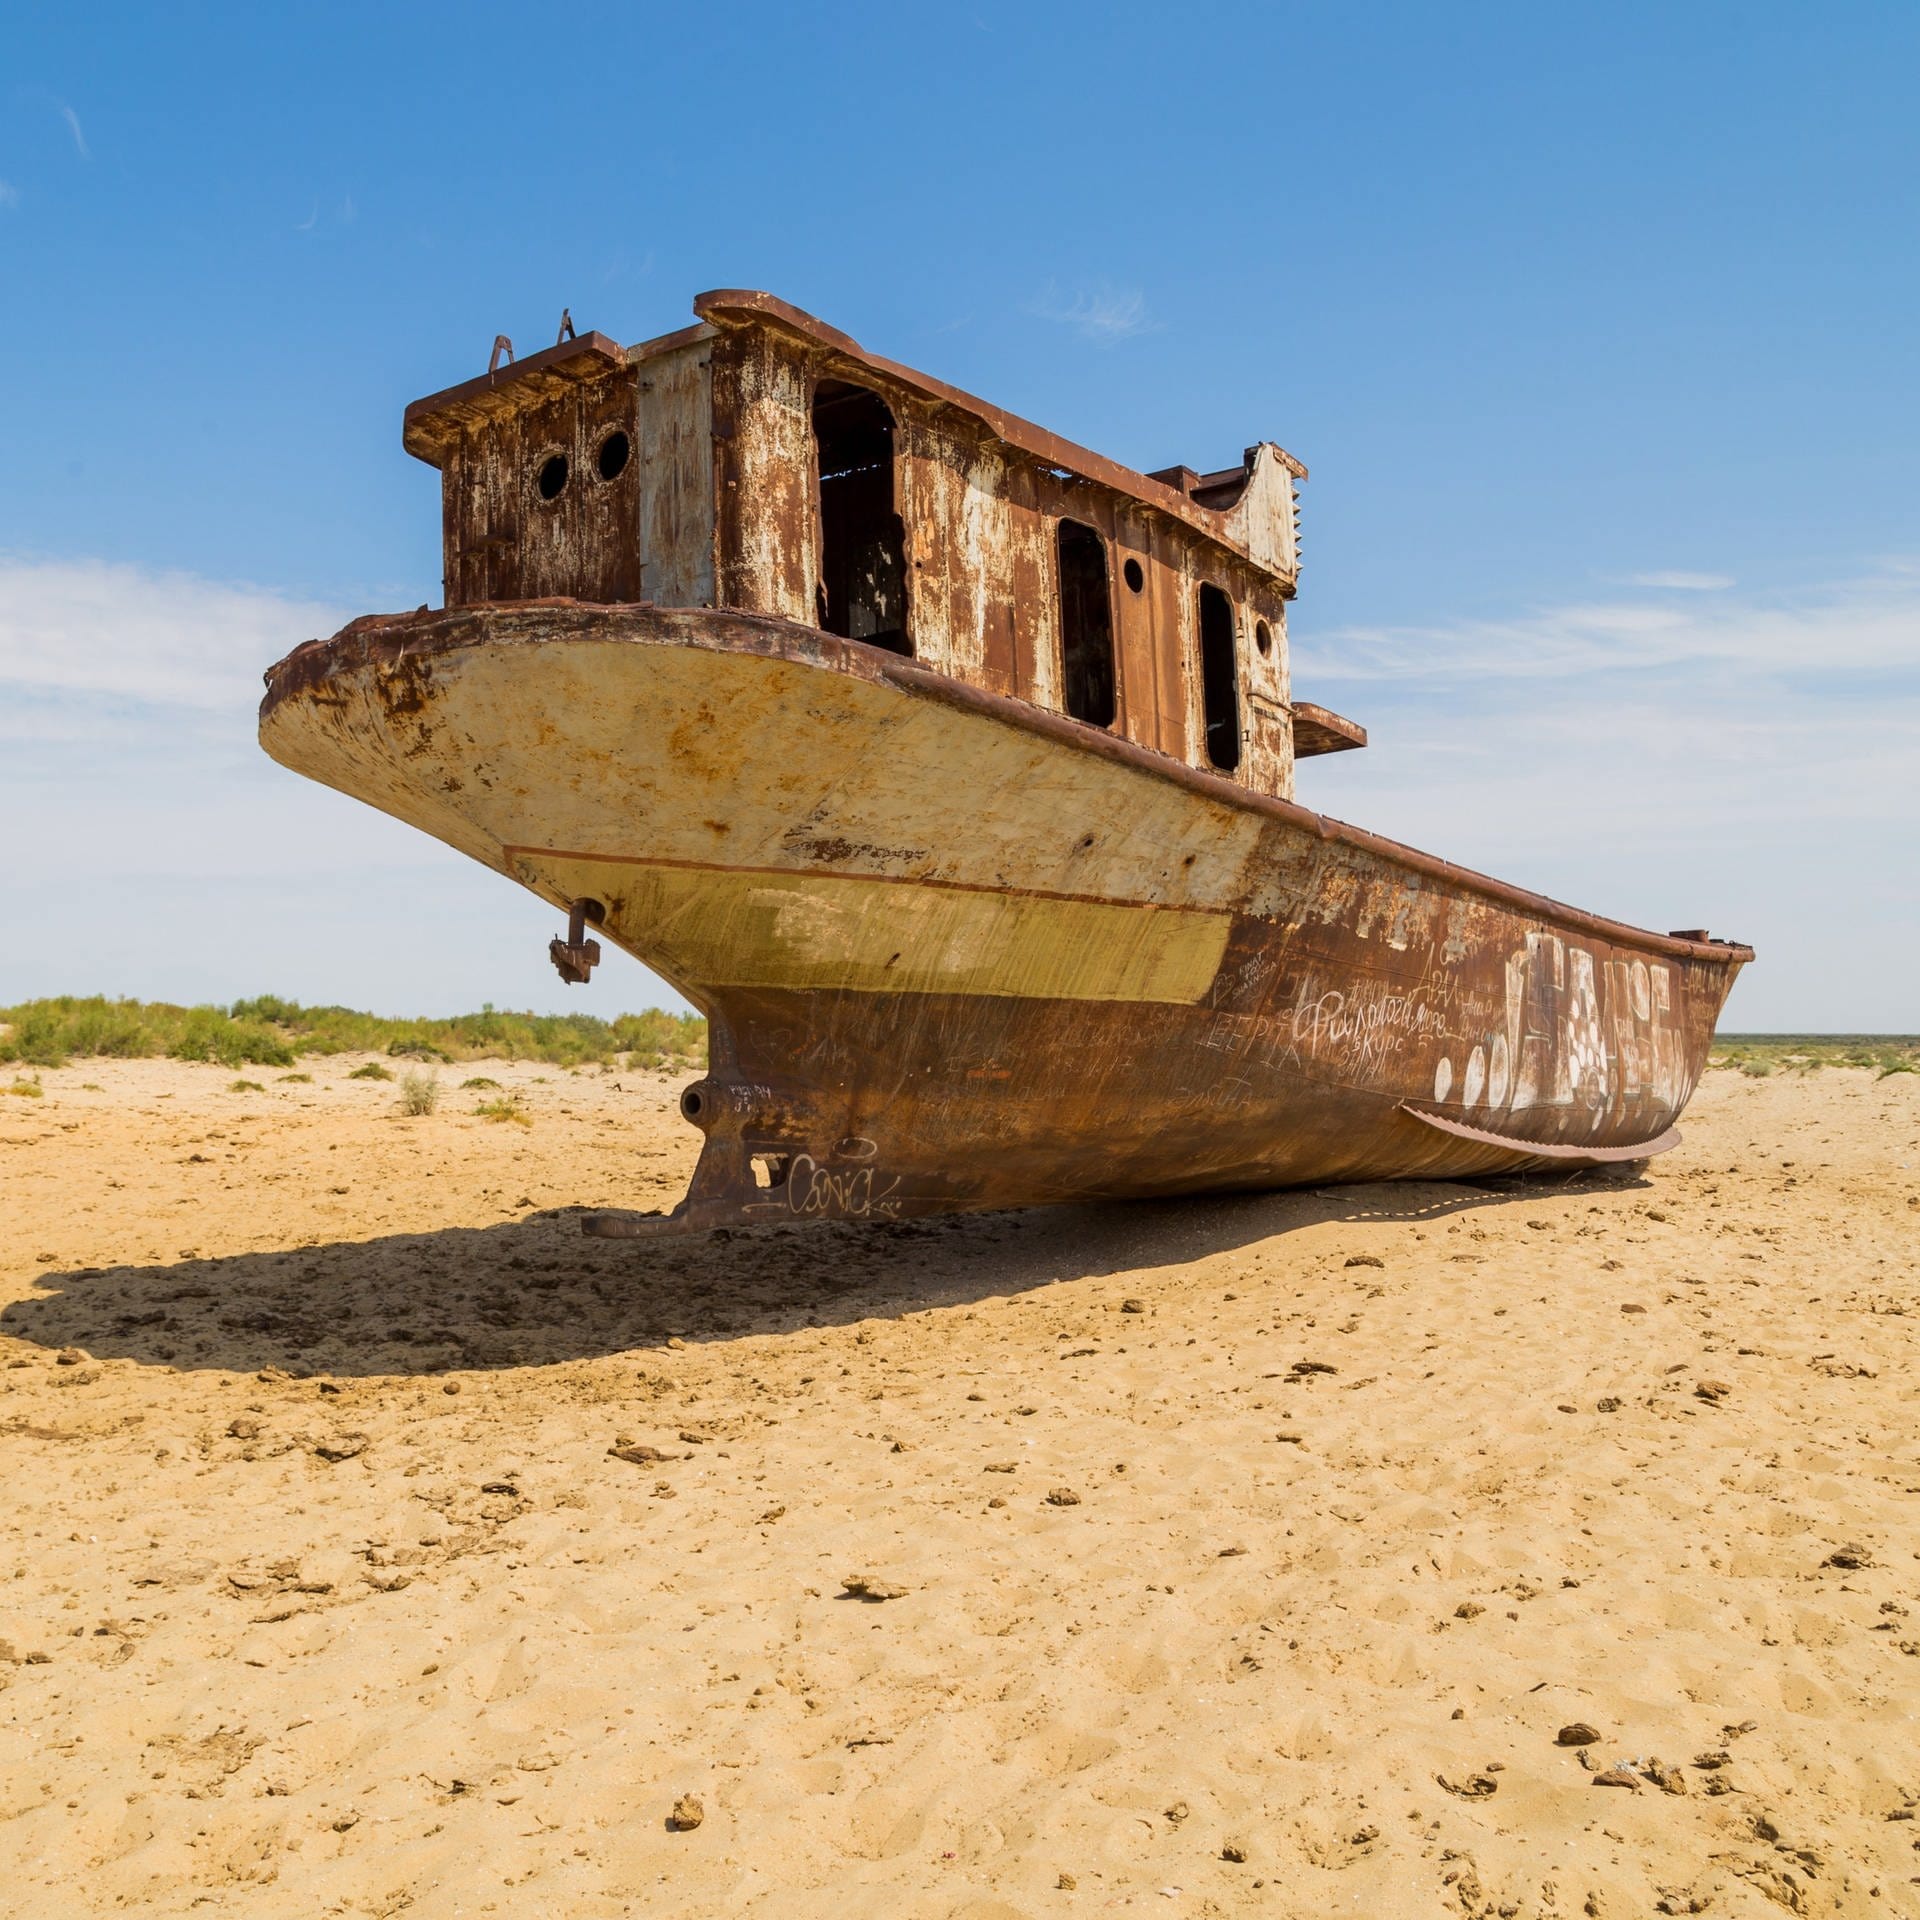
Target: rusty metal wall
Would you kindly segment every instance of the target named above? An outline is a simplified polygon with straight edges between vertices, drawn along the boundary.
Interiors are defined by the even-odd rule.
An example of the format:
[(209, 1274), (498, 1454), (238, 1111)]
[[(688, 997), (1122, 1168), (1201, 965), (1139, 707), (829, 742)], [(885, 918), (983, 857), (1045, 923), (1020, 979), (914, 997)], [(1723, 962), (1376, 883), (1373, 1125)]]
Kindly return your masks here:
[[(1203, 580), (1221, 586), (1235, 606), (1243, 754), (1235, 779), (1255, 791), (1290, 798), (1293, 781), (1283, 584), (1184, 525), (1109, 487), (1018, 454), (978, 422), (834, 355), (767, 329), (741, 327), (725, 330), (713, 348), (720, 603), (812, 623), (819, 534), (810, 398), (820, 378), (844, 380), (879, 393), (895, 415), (895, 500), (904, 526), (909, 626), (916, 660), (976, 686), (1061, 711), (1056, 539), (1061, 517), (1093, 525), (1107, 542), (1114, 622), (1120, 736), (1198, 766), (1206, 766), (1198, 666), (1197, 593)], [(1266, 621), (1274, 644), (1265, 657), (1252, 644), (1256, 621)], [(1144, 580), (1136, 592), (1124, 578), (1127, 559), (1139, 560)]]
[[(634, 537), (638, 472), (631, 457), (616, 480), (601, 480), (594, 464), (600, 445), (609, 432), (638, 433), (633, 376), (617, 370), (482, 422), (456, 440), (443, 464), (443, 543), (447, 605), (561, 595), (610, 604), (641, 598), (640, 555)], [(552, 501), (541, 498), (536, 480), (543, 463), (556, 454), (568, 461), (568, 481)]]
[(711, 359), (718, 604), (814, 624), (818, 559), (818, 502), (811, 415), (813, 381), (807, 363), (766, 330), (744, 328), (725, 331), (713, 342)]
[(645, 360), (637, 369), (637, 531), (641, 597), (657, 605), (699, 607), (715, 605), (715, 480), (710, 345), (701, 339)]
[[(1115, 653), (1118, 737), (1206, 768), (1196, 609), (1201, 582), (1220, 586), (1234, 606), (1242, 759), (1232, 778), (1256, 792), (1291, 797), (1294, 755), (1284, 634), (1291, 573), (1259, 566), (1182, 514), (1173, 495), (1164, 511), (1109, 478), (1088, 478), (1015, 445), (981, 417), (855, 355), (758, 323), (698, 327), (633, 350), (629, 363), (606, 341), (523, 375), (509, 373), (418, 405), (418, 452), (442, 464), (447, 604), (456, 606), (541, 597), (736, 609), (814, 623), (821, 537), (812, 398), (821, 379), (843, 380), (881, 394), (894, 415), (894, 500), (903, 528), (908, 627), (916, 659), (971, 685), (1062, 711), (1057, 539), (1063, 517), (1095, 527), (1106, 543)], [(1293, 468), (1275, 448), (1254, 450), (1240, 500), (1217, 516), (1233, 541), (1292, 567)], [(633, 456), (615, 478), (602, 478), (595, 455), (613, 430), (629, 434)], [(537, 477), (552, 458), (567, 461), (566, 485), (543, 499)], [(1252, 642), (1259, 621), (1274, 639), (1266, 656)], [(1130, 559), (1142, 570), (1138, 589), (1126, 579)]]

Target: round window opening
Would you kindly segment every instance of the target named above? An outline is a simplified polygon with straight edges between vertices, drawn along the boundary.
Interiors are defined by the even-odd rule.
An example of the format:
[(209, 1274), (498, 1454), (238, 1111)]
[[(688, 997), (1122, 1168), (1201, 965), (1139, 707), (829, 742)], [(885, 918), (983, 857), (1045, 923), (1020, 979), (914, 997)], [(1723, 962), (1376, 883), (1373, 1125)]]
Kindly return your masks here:
[(541, 498), (547, 502), (557, 498), (565, 488), (569, 475), (569, 462), (564, 454), (553, 454), (541, 465), (536, 476), (537, 489)]
[(1263, 620), (1256, 623), (1255, 632), (1255, 643), (1259, 653), (1264, 657), (1271, 653), (1272, 641), (1271, 631), (1267, 623)]
[(629, 437), (624, 431), (616, 430), (608, 435), (600, 444), (596, 462), (600, 480), (610, 482), (619, 477), (628, 465), (631, 451)]
[(1128, 558), (1124, 563), (1123, 574), (1127, 587), (1133, 592), (1138, 593), (1144, 589), (1144, 573), (1138, 559)]

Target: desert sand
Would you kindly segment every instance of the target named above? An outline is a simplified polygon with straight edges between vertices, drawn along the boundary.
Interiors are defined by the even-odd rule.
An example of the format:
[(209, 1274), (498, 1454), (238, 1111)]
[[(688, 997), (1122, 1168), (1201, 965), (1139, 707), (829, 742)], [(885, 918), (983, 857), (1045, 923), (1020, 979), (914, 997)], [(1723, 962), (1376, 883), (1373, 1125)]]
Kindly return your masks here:
[[(311, 1081), (164, 1062), (83, 1062), (41, 1075), (44, 1098), (0, 1095), (0, 1911), (10, 1914), (717, 1916), (1419, 1915), (1920, 1914), (1920, 1077), (1708, 1075), (1675, 1152), (1635, 1179), (1384, 1187), (611, 1245), (580, 1236), (576, 1208), (672, 1203), (697, 1145), (662, 1077), (520, 1065), (443, 1069), (441, 1110), (419, 1118), (338, 1059), (306, 1062)], [(474, 1076), (520, 1091), (531, 1126), (477, 1118)]]

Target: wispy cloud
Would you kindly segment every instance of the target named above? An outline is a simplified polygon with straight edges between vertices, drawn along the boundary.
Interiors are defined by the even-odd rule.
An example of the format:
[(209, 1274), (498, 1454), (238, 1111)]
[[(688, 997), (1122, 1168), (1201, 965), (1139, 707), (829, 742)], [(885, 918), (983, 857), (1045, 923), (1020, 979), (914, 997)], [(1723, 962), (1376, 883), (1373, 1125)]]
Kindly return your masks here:
[(345, 617), (340, 610), (255, 588), (214, 583), (183, 573), (158, 574), (128, 566), (86, 561), (51, 561), (0, 555), (0, 686), (10, 699), (24, 694), (80, 696), (88, 704), (103, 702), (244, 713), (259, 699), (262, 669), (302, 640), (335, 630)]
[(1706, 661), (1738, 666), (1747, 672), (1874, 671), (1910, 667), (1920, 652), (1920, 568), (1896, 561), (1876, 574), (1795, 594), (1701, 597), (1689, 586), (1681, 599), (1571, 602), (1508, 619), (1409, 627), (1351, 627), (1319, 637), (1310, 644), (1312, 665), (1349, 679), (1446, 680), (1480, 676), (1533, 680), (1614, 672), (1665, 672)]
[(70, 105), (62, 103), (59, 108), (72, 136), (77, 153), (82, 160), (90, 160), (90, 150), (78, 115)]
[(1104, 284), (1067, 294), (1051, 283), (1026, 309), (1035, 317), (1068, 327), (1096, 344), (1108, 344), (1155, 329), (1156, 325), (1148, 316), (1144, 294), (1139, 289), (1118, 289)]
[(1647, 588), (1702, 592), (1720, 591), (1732, 588), (1736, 583), (1733, 577), (1723, 574), (1672, 569), (1664, 569), (1628, 575), (1629, 584)]
[(338, 201), (330, 201), (324, 204), (318, 196), (313, 198), (309, 215), (305, 220), (293, 224), (291, 231), (299, 233), (311, 233), (323, 227), (351, 226), (356, 223), (358, 215), (357, 204), (349, 194)]
[(1895, 561), (1868, 576), (1801, 593), (1711, 593), (1676, 586), (1623, 604), (1566, 603), (1513, 618), (1413, 628), (1354, 628), (1315, 634), (1302, 616), (1294, 636), (1294, 689), (1369, 726), (1367, 752), (1303, 766), (1299, 787), (1307, 804), (1587, 907), (1655, 927), (1707, 924), (1753, 941), (1763, 962), (1740, 988), (1733, 1026), (1903, 1032), (1920, 1025), (1920, 990), (1907, 953), (1920, 933), (1920, 898), (1911, 886), (1920, 795), (1920, 567)]
[[(546, 942), (557, 929), (551, 909), (427, 836), (274, 765), (255, 743), (261, 669), (302, 640), (337, 628), (345, 610), (266, 589), (96, 562), (0, 556), (0, 820), (30, 824), (0, 837), (0, 895), (18, 908), (0, 915), (0, 1005), (47, 992), (96, 991), (218, 1002), (266, 990), (399, 1012), (495, 1003), (615, 1013), (625, 1006), (673, 1003), (672, 991), (636, 966), (616, 959), (586, 988), (562, 988), (545, 962)], [(56, 902), (86, 903), (85, 938), (67, 938)]]

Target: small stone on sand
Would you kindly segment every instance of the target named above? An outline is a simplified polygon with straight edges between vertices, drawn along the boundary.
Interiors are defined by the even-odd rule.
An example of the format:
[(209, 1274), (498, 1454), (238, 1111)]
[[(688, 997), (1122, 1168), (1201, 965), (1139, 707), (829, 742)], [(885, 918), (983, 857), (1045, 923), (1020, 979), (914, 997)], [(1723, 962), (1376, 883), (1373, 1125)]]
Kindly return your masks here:
[(842, 1588), (848, 1595), (872, 1602), (880, 1602), (904, 1597), (911, 1589), (870, 1575), (857, 1573), (842, 1578)]

